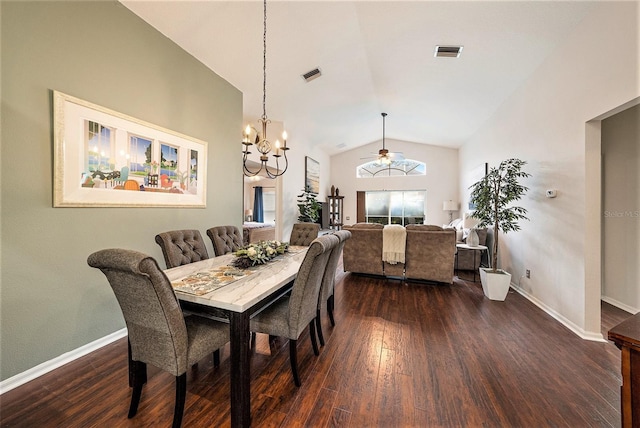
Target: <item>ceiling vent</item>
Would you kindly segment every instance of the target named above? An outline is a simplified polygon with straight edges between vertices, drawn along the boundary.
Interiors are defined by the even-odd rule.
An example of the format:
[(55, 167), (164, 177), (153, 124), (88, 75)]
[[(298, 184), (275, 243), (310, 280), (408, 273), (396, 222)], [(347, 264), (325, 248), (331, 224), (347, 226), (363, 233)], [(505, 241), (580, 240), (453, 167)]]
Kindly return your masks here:
[(309, 82), (321, 76), (322, 74), (320, 68), (316, 68), (302, 75), (303, 79), (307, 82)]
[(436, 46), (434, 54), (435, 58), (436, 57), (458, 58), (460, 56), (464, 46)]

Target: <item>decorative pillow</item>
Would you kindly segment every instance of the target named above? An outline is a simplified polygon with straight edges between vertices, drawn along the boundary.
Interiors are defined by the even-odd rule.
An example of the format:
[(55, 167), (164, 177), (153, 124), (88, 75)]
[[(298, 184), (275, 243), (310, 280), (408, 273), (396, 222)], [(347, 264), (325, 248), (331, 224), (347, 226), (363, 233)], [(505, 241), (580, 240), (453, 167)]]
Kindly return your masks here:
[(462, 219), (460, 218), (458, 218), (451, 221), (448, 226), (452, 227), (453, 228), (460, 228), (461, 222), (462, 224)]

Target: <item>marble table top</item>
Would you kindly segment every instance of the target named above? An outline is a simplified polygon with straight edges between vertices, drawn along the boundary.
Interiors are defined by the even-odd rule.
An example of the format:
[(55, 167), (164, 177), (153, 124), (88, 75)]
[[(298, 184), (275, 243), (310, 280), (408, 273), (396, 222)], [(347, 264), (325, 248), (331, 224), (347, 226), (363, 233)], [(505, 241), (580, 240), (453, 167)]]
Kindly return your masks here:
[[(238, 312), (243, 312), (273, 293), (284, 285), (295, 279), (306, 253), (307, 247), (301, 247), (291, 246), (289, 252), (277, 257), (266, 264), (253, 267), (254, 273), (206, 294), (202, 295), (196, 295), (176, 290), (176, 294), (179, 299), (217, 308)], [(235, 257), (232, 253), (169, 269), (164, 271), (170, 281), (174, 282), (200, 271), (205, 271), (213, 268), (230, 264)]]

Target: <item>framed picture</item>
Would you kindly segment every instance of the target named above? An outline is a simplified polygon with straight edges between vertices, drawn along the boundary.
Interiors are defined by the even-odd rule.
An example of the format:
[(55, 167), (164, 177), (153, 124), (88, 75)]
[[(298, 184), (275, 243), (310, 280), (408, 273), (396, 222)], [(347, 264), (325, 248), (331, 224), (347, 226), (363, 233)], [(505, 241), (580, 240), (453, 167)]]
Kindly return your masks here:
[(54, 90), (54, 207), (206, 207), (206, 184), (207, 144), (203, 141), (190, 137), (59, 92)]
[[(488, 163), (484, 163), (479, 165), (470, 171), (468, 175), (468, 179), (469, 187), (479, 181), (487, 175), (488, 171)], [(472, 211), (476, 210), (476, 205), (473, 200), (469, 199), (468, 208)]]
[(318, 194), (320, 189), (319, 178), (319, 163), (313, 159), (309, 157), (305, 157), (305, 189), (313, 193)]

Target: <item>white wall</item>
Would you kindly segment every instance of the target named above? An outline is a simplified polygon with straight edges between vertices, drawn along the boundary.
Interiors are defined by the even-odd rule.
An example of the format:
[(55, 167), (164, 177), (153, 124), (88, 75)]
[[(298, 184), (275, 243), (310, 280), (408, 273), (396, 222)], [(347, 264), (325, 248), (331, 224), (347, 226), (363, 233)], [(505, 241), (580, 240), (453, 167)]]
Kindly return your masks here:
[(326, 201), (327, 194), (330, 194), (330, 157), (318, 149), (309, 148), (303, 149), (302, 142), (298, 143), (295, 139), (295, 135), (290, 135), (291, 149), (288, 154), (290, 161), (289, 168), (282, 179), (282, 212), (281, 216), (282, 220), (280, 224), (282, 229), (280, 239), (284, 241), (288, 241), (291, 234), (293, 224), (297, 222), (299, 213), (297, 205), (297, 196), (303, 192), (305, 185), (305, 155), (319, 162), (320, 168), (320, 192), (317, 197), (318, 201)]
[[(522, 223), (522, 231), (502, 236), (500, 256), (500, 266), (512, 273), (514, 282), (524, 294), (583, 337), (596, 339), (600, 337), (599, 299), (587, 299), (585, 283), (585, 256), (593, 245), (600, 246), (600, 242), (585, 242), (585, 192), (591, 191), (585, 187), (585, 123), (594, 118), (638, 96), (640, 92), (638, 78), (638, 2), (607, 2), (597, 4), (569, 36), (543, 63), (524, 85), (509, 98), (488, 122), (460, 151), (460, 167), (462, 172), (474, 167), (479, 159), (485, 159), (493, 167), (506, 158), (517, 157), (529, 162), (526, 170), (534, 176), (525, 182), (531, 189), (521, 204), (529, 210), (530, 222)], [(558, 189), (558, 198), (546, 199), (543, 191), (550, 188)], [(521, 278), (526, 268), (531, 270), (531, 280)], [(462, 179), (460, 190), (464, 194), (469, 183)]]
[(603, 205), (604, 210), (603, 229), (603, 270), (604, 276), (602, 290), (603, 300), (633, 313), (640, 312), (640, 264), (637, 263), (640, 257), (640, 106), (635, 106), (602, 121), (601, 135), (603, 158)]
[[(458, 191), (458, 150), (454, 149), (387, 139), (385, 144), (390, 151), (402, 152), (405, 158), (426, 162), (426, 176), (390, 177), (356, 178), (356, 167), (373, 159), (361, 159), (377, 152), (382, 146), (381, 140), (331, 157), (331, 181), (340, 191), (340, 195), (345, 196), (343, 209), (344, 213), (343, 224), (356, 224), (356, 192), (371, 190), (427, 190), (426, 223), (430, 224), (441, 225), (449, 222), (449, 213), (442, 210), (444, 200), (459, 200)], [(458, 213), (453, 212), (454, 218)]]

